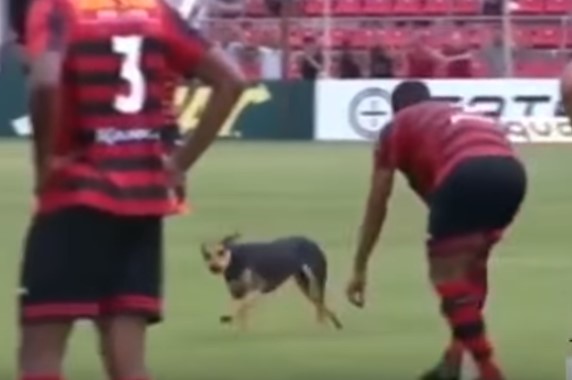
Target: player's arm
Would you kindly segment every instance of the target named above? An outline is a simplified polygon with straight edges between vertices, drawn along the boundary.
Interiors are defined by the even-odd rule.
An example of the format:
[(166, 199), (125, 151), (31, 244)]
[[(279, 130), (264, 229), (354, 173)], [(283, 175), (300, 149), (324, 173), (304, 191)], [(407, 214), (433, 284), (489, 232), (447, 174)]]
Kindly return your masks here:
[(49, 168), (54, 138), (61, 117), (60, 112), (59, 88), (65, 49), (65, 43), (67, 24), (63, 10), (53, 0), (36, 0), (32, 5), (26, 21), (26, 53), (29, 64), (29, 75), (28, 79), (30, 92), (29, 103), (33, 132), (33, 159), (36, 172), (37, 186), (41, 186)]
[(242, 74), (221, 49), (204, 41), (197, 31), (193, 29), (184, 22), (177, 13), (169, 8), (165, 8), (169, 24), (172, 28), (169, 34), (172, 67), (183, 76), (190, 78), (197, 78), (211, 87), (212, 92), (196, 128), (192, 134), (175, 154), (174, 161), (179, 168), (185, 171), (195, 164), (196, 162), (215, 139), (219, 131), (230, 114), (235, 104), (241, 95), (245, 87), (245, 80)]
[(354, 273), (365, 273), (369, 259), (377, 242), (385, 221), (389, 199), (391, 195), (394, 181), (394, 169), (390, 155), (389, 146), (385, 146), (391, 132), (391, 126), (389, 125), (384, 128), (375, 151), (374, 160), (374, 167), (371, 175), (369, 192), (359, 234), (359, 239), (356, 253), (354, 259)]
[(383, 227), (387, 212), (387, 206), (392, 191), (394, 174), (393, 169), (383, 168), (375, 168), (372, 174), (370, 187), (363, 219), (360, 230), (358, 246), (354, 261), (354, 272), (362, 273), (366, 271), (368, 262)]

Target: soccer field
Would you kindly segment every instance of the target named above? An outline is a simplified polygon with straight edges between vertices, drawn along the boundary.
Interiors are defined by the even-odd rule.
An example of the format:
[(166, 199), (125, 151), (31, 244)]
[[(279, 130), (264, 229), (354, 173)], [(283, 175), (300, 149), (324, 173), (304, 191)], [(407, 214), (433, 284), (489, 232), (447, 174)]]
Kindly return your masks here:
[[(221, 142), (214, 147), (190, 177), (194, 214), (169, 220), (167, 227), (167, 322), (152, 331), (150, 362), (158, 380), (289, 380), (293, 379), (338, 380), (412, 380), (436, 360), (448, 336), (426, 279), (423, 251), (425, 211), (401, 182), (394, 196), (383, 241), (371, 264), (368, 308), (359, 311), (346, 304), (343, 294), (363, 206), (370, 165), (370, 150), (366, 145)], [(529, 168), (530, 192), (521, 217), (494, 257), (492, 268), (493, 291), (489, 305), (489, 326), (510, 380), (554, 380), (563, 378), (566, 347), (572, 325), (572, 271), (570, 219), (572, 215), (572, 172), (568, 166), (572, 159), (572, 149), (564, 146), (528, 147), (522, 151)], [(347, 328), (340, 332), (316, 325), (312, 309), (290, 284), (275, 295), (262, 300), (252, 315), (252, 331), (242, 334), (218, 323), (218, 317), (227, 311), (228, 299), (221, 281), (211, 276), (204, 268), (198, 247), (201, 239), (217, 237), (238, 228), (249, 239), (261, 239), (292, 234), (305, 234), (318, 240), (329, 254), (331, 273), (329, 299)], [(0, 379), (13, 379), (16, 278), (21, 243), (31, 206), (28, 148), (22, 143), (4, 143), (0, 145), (0, 232), (4, 249), (0, 269)], [(68, 360), (70, 380), (102, 380), (90, 325), (78, 325)]]

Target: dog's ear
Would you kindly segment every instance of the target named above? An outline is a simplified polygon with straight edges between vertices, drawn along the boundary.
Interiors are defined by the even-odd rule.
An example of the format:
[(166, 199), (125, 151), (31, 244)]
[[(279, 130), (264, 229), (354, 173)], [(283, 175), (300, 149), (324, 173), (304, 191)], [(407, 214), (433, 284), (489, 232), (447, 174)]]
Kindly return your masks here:
[(232, 244), (241, 237), (241, 234), (238, 232), (236, 232), (231, 235), (229, 235), (223, 238), (222, 243), (224, 246)]

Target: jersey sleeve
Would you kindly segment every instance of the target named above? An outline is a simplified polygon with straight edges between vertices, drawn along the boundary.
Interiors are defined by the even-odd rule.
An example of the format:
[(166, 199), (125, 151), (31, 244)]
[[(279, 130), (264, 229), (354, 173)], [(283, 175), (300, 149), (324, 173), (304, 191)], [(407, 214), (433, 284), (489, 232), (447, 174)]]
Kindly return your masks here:
[(199, 31), (190, 25), (173, 9), (166, 5), (164, 7), (166, 40), (168, 41), (168, 53), (169, 61), (174, 71), (180, 75), (188, 78), (192, 77), (196, 67), (211, 48), (211, 44), (203, 37)]
[(69, 22), (62, 4), (57, 0), (36, 0), (32, 2), (26, 18), (26, 26), (25, 30), (26, 40), (26, 53), (28, 57), (32, 62), (43, 55), (50, 52), (63, 53), (66, 46), (66, 38), (69, 27)]
[(374, 165), (375, 169), (394, 169), (396, 164), (395, 162), (393, 150), (393, 138), (395, 126), (395, 122), (390, 122), (384, 126), (380, 132), (375, 146), (374, 153)]

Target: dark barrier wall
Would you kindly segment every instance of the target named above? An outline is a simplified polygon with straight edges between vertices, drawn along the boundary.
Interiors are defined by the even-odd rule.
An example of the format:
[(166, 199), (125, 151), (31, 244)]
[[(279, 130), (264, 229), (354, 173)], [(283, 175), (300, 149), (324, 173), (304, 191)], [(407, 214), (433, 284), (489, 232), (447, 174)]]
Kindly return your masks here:
[(26, 108), (26, 92), (24, 78), (19, 62), (13, 58), (9, 47), (6, 45), (0, 55), (1, 60), (0, 73), (0, 137), (10, 137), (17, 136), (16, 129), (24, 129), (23, 134), (26, 134), (26, 129), (29, 129), (26, 117), (27, 113)]
[[(313, 118), (314, 86), (313, 82), (295, 81), (297, 82), (263, 82), (251, 85), (244, 93), (221, 131), (221, 137), (246, 139), (297, 140), (313, 139)], [(0, 71), (0, 136), (5, 137), (27, 136), (30, 132), (26, 109), (24, 79), (18, 63), (8, 55), (2, 54), (5, 58)], [(177, 92), (175, 99), (181, 113), (180, 122), (183, 129), (191, 129), (195, 127), (211, 92), (206, 86), (193, 90), (181, 87)], [(193, 91), (192, 96), (188, 97), (189, 91)]]

